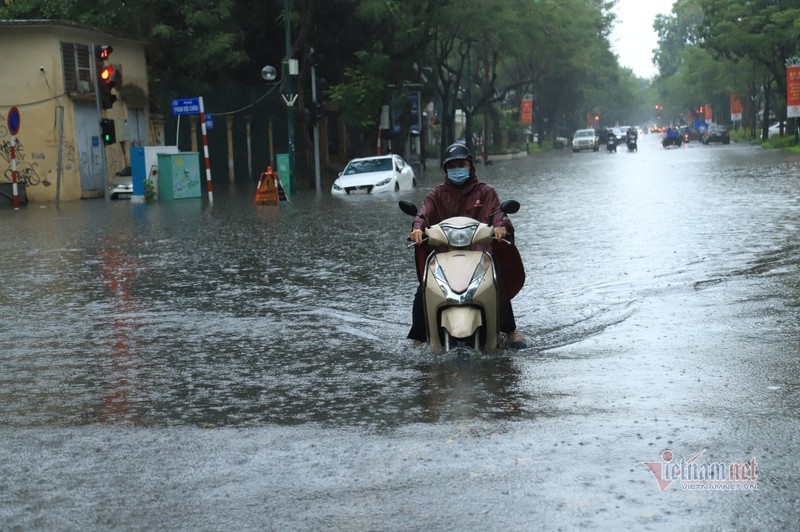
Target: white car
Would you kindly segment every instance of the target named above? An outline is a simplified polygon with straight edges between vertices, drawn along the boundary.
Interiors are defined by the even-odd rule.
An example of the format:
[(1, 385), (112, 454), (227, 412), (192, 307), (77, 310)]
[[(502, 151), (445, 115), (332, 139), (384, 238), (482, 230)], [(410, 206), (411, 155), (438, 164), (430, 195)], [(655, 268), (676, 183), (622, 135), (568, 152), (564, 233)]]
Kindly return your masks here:
[(114, 200), (123, 199), (130, 199), (133, 191), (131, 169), (130, 164), (118, 172), (110, 179), (109, 188), (110, 199)]
[(573, 136), (572, 147), (573, 152), (578, 152), (582, 150), (586, 150), (599, 151), (599, 140), (595, 133), (594, 129), (581, 129), (576, 131)]
[(358, 158), (350, 161), (333, 184), (330, 192), (335, 195), (362, 194), (371, 194), (387, 192), (412, 190), (416, 185), (416, 178), (412, 168), (401, 156), (394, 154), (381, 156)]

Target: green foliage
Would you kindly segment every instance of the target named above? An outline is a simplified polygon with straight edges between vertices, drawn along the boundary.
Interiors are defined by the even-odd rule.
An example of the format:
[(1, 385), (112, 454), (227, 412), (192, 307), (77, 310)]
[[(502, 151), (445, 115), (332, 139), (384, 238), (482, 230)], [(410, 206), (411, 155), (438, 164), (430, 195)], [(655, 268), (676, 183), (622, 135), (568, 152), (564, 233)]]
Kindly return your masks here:
[(378, 113), (382, 105), (385, 83), (385, 72), (389, 65), (388, 57), (378, 49), (370, 53), (363, 51), (355, 53), (359, 64), (345, 69), (343, 82), (332, 87), (330, 96), (332, 100), (340, 106), (345, 124), (361, 129), (370, 129), (377, 125)]
[(144, 197), (146, 202), (152, 202), (155, 198), (155, 186), (153, 180), (147, 178), (144, 182)]

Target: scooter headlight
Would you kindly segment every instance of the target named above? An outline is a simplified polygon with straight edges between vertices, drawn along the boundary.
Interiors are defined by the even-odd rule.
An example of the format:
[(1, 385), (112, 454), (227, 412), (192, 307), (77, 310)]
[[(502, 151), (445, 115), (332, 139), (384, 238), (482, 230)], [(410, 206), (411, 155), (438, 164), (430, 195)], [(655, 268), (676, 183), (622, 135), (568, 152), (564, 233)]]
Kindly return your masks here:
[(461, 226), (441, 225), (441, 228), (447, 239), (449, 246), (457, 248), (469, 247), (472, 243), (475, 234), (480, 224), (469, 224), (471, 225)]

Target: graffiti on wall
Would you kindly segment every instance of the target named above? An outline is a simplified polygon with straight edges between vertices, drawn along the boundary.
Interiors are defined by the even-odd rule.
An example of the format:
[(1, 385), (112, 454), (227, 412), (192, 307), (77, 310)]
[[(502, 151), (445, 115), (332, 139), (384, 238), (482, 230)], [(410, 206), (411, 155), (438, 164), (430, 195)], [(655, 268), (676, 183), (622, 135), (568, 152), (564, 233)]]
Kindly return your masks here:
[[(36, 186), (40, 184), (48, 187), (52, 184), (45, 176), (44, 180), (39, 173), (39, 165), (38, 160), (44, 160), (45, 156), (40, 152), (31, 153), (29, 157), (21, 140), (17, 136), (16, 141), (16, 169), (18, 182), (24, 182), (28, 186)], [(3, 139), (0, 143), (0, 155), (5, 161), (8, 167), (4, 171), (3, 176), (3, 180), (8, 182), (13, 181), (11, 165), (11, 142)]]

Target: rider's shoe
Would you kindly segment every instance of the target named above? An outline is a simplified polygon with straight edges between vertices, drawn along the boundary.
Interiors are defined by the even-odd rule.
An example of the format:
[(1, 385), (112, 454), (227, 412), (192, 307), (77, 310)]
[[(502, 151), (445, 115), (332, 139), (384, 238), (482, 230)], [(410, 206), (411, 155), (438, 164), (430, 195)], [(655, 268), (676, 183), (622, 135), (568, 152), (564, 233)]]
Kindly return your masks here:
[(522, 349), (527, 348), (527, 344), (523, 335), (517, 329), (507, 334), (507, 343), (509, 348), (514, 349)]

